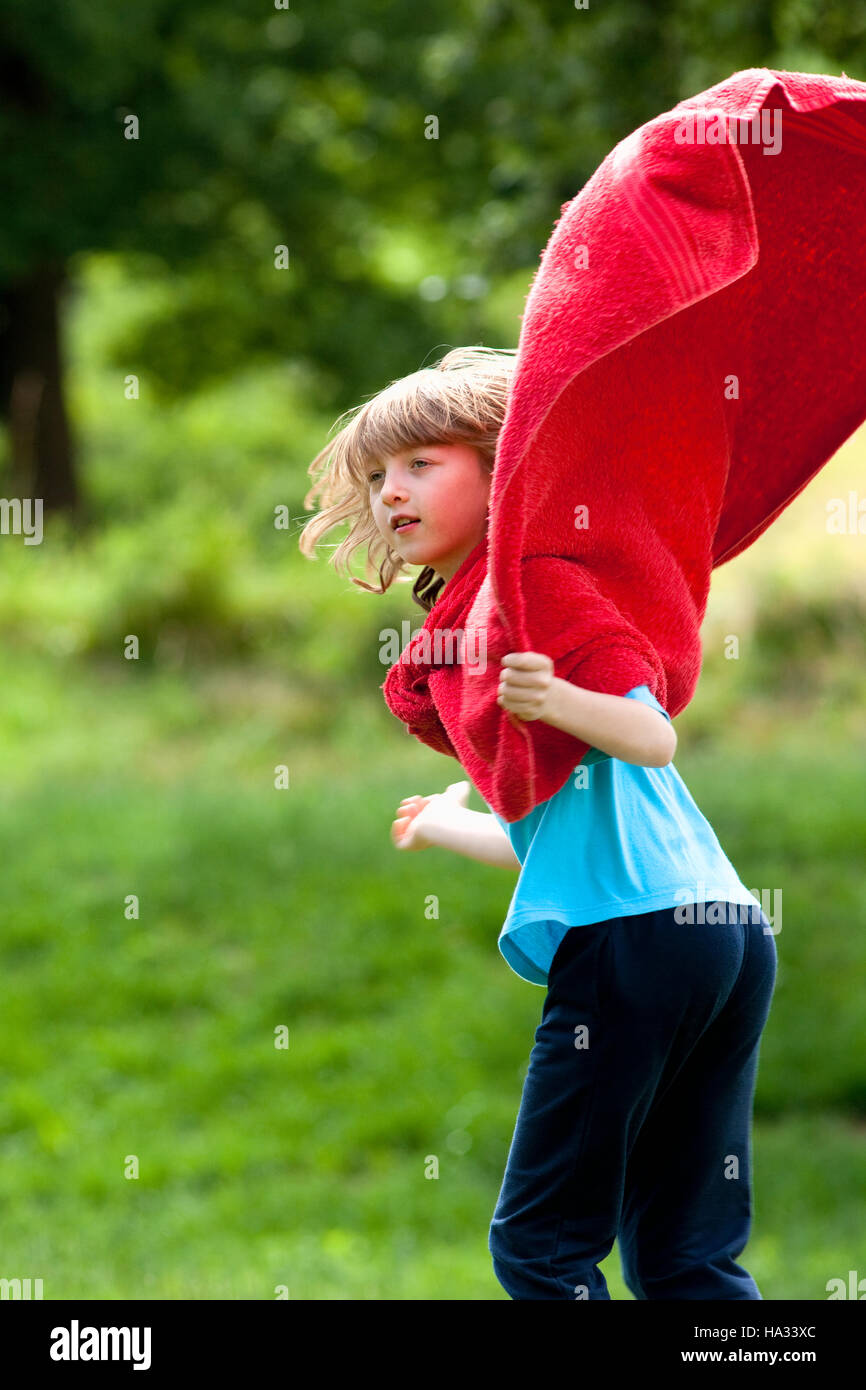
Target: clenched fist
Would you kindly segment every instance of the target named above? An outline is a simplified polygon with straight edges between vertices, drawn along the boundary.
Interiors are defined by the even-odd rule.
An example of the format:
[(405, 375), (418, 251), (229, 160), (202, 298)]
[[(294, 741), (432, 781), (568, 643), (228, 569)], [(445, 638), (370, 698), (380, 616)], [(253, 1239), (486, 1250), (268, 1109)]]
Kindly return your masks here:
[(553, 660), (544, 654), (529, 651), (506, 654), (502, 659), (502, 666), (497, 703), (521, 720), (528, 721), (544, 718), (550, 702), (555, 677)]

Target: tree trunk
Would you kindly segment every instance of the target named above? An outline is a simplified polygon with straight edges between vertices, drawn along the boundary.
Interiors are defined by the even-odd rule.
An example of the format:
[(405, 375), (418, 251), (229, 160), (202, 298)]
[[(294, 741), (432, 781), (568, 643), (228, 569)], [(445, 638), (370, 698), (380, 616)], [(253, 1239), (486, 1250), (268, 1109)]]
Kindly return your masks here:
[(78, 511), (80, 502), (64, 396), (60, 334), (60, 297), (67, 280), (65, 267), (47, 264), (6, 285), (0, 295), (0, 412), (9, 428), (12, 496), (42, 498), (44, 511), (67, 509)]

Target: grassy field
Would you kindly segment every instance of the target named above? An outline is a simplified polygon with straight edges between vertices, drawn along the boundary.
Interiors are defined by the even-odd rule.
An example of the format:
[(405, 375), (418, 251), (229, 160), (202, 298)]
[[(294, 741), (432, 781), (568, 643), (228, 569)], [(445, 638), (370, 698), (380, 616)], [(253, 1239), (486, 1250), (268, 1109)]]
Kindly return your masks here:
[[(442, 786), (451, 769), (432, 752), (410, 744), (387, 712), (365, 699), (327, 740), (299, 741), (286, 704), (228, 671), (191, 676), (51, 670), (44, 660), (18, 663), (15, 699), (2, 695), (3, 727), (17, 730), (0, 805), (5, 871), (0, 1047), (5, 1081), (0, 1098), (0, 1176), (6, 1277), (42, 1277), (46, 1298), (271, 1298), (280, 1284), (302, 1299), (480, 1299), (505, 1297), (490, 1269), (486, 1238), (544, 992), (512, 975), (495, 947), (514, 876), (440, 851), (399, 856), (387, 839), (393, 809), (402, 794)], [(777, 995), (764, 1037), (756, 1105), (754, 1234), (743, 1260), (768, 1298), (822, 1299), (827, 1279), (857, 1268), (866, 1209), (866, 1045), (861, 986), (866, 968), (862, 857), (866, 820), (859, 779), (864, 748), (828, 731), (816, 760), (791, 717), (773, 746), (727, 734), (714, 751), (683, 752), (677, 764), (748, 886), (785, 892)], [(615, 1248), (603, 1267), (614, 1299), (627, 1297)], [(289, 765), (289, 789), (274, 788), (274, 767)], [(430, 893), (439, 896), (439, 919), (424, 917)], [(139, 896), (138, 919), (124, 916), (129, 894)], [(438, 1158), (438, 1179), (424, 1177), (431, 1156)], [(288, 1028), (288, 1048), (273, 1043), (278, 1028)]]

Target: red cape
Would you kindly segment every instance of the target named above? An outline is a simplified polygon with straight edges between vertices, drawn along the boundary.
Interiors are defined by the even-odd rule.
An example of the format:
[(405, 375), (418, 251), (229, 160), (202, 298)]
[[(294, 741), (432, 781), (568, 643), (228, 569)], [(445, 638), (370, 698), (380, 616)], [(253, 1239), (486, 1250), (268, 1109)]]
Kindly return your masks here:
[(866, 84), (845, 77), (744, 70), (645, 124), (615, 146), (576, 198), (564, 204), (527, 296), (508, 408), (498, 442), (491, 492), (489, 533), (443, 590), (423, 629), (458, 633), (459, 656), (435, 648), (414, 658), (411, 641), (382, 686), (389, 706), (417, 738), (457, 758), (486, 801), (510, 823), (559, 791), (590, 745), (539, 720), (523, 723), (496, 704), (501, 657), (509, 651), (542, 650), (554, 660), (555, 674), (582, 687), (621, 696), (645, 682), (673, 718), (691, 701), (701, 669), (700, 635), (712, 570), (752, 544), (866, 418), (866, 258), (862, 239), (866, 188)]

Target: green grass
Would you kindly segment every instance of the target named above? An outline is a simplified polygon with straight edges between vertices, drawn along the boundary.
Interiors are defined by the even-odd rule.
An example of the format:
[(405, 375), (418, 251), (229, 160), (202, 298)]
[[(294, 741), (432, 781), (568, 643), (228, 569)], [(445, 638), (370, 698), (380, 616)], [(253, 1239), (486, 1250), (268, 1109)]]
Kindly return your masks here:
[[(454, 767), (408, 738), (384, 708), (365, 698), (325, 737), (309, 738), (307, 709), (265, 671), (249, 673), (243, 697), (233, 669), (161, 673), (49, 662), (21, 654), (0, 699), (6, 772), (0, 806), (4, 860), (0, 1128), (5, 1277), (41, 1277), (50, 1298), (273, 1298), (279, 1285), (297, 1299), (504, 1299), (485, 1246), (544, 993), (513, 976), (495, 947), (514, 875), (438, 851), (400, 856), (387, 836), (398, 798), (451, 781)], [(866, 824), (849, 738), (826, 719), (820, 762), (802, 748), (798, 717), (776, 725), (776, 748), (739, 747), (732, 733), (690, 754), (683, 716), (677, 765), (748, 886), (784, 888), (779, 985), (762, 1046), (755, 1123), (755, 1224), (743, 1262), (768, 1298), (824, 1299), (826, 1281), (858, 1268), (866, 1204), (863, 989), (866, 953), (861, 851)], [(603, 1266), (613, 1298), (627, 1298), (615, 1247)], [(289, 790), (274, 788), (274, 767), (289, 766)], [(139, 918), (124, 916), (127, 894), (139, 895)], [(288, 1048), (273, 1046), (278, 1028), (288, 1029)], [(438, 918), (424, 915), (431, 894), (438, 899)]]

